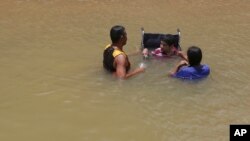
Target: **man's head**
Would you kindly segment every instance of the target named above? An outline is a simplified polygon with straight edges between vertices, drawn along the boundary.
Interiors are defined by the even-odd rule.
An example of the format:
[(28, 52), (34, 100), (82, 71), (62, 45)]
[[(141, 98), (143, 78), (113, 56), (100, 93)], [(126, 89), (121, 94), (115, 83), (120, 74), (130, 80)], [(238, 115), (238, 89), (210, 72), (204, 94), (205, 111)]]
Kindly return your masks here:
[(195, 66), (200, 65), (200, 63), (202, 59), (202, 52), (200, 48), (195, 46), (191, 46), (190, 48), (189, 46), (187, 53), (188, 59), (190, 66)]
[(126, 44), (127, 40), (127, 34), (124, 27), (119, 25), (115, 25), (117, 26), (113, 26), (110, 31), (110, 37), (112, 41), (112, 43), (119, 43), (119, 42), (123, 44), (124, 45)]
[(163, 52), (167, 52), (165, 53), (170, 52), (170, 50), (173, 46), (174, 48), (175, 39), (173, 35), (169, 34), (168, 34), (162, 38), (161, 41), (160, 47), (165, 51)]

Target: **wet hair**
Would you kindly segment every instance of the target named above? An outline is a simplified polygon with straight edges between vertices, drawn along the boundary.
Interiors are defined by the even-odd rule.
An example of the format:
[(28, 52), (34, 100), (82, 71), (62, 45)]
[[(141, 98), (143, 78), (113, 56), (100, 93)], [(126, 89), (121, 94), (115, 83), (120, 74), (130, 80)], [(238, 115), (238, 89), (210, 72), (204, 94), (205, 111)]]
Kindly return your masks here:
[(190, 66), (195, 66), (200, 65), (201, 59), (202, 61), (202, 52), (200, 48), (196, 46), (191, 46), (190, 48), (189, 46), (187, 53), (188, 59)]
[(169, 46), (173, 45), (175, 43), (175, 39), (173, 35), (169, 34), (168, 34), (164, 36), (161, 40), (167, 44)]
[(112, 43), (117, 43), (121, 37), (125, 34), (125, 28), (123, 26), (117, 25), (115, 26), (113, 26), (110, 31), (110, 36)]

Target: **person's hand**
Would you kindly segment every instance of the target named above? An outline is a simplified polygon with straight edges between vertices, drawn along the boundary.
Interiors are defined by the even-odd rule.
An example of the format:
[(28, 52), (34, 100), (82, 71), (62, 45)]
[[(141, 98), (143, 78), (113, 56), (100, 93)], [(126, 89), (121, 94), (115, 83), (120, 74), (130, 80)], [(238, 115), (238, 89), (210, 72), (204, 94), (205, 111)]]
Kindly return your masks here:
[(177, 55), (181, 57), (183, 59), (187, 61), (188, 59), (187, 60), (187, 55), (183, 52), (182, 51), (178, 51)]
[(179, 70), (182, 66), (188, 65), (188, 62), (186, 60), (182, 60), (178, 63), (177, 64), (173, 69), (169, 71), (168, 76), (174, 76)]
[(136, 69), (136, 72), (140, 73), (138, 72), (144, 72), (146, 68), (144, 67), (146, 66), (140, 66), (140, 67)]
[(178, 64), (178, 66), (181, 66), (188, 65), (188, 62), (185, 60), (181, 60)]
[(146, 68), (146, 65), (144, 63), (140, 63), (139, 66), (141, 68)]
[(185, 54), (181, 51), (177, 51), (177, 55), (182, 56)]
[(142, 54), (146, 59), (148, 57), (149, 53), (147, 48), (144, 48), (142, 52)]
[(189, 63), (185, 60), (181, 60), (177, 65), (177, 71), (183, 66), (189, 65), (187, 64)]

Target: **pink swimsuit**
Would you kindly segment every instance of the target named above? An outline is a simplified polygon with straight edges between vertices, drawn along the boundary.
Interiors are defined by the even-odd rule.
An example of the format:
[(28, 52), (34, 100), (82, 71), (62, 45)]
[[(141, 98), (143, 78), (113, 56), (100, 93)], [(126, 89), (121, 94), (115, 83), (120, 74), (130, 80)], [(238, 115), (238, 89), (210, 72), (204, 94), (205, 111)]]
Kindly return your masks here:
[[(151, 54), (158, 57), (169, 57), (172, 55), (165, 54), (162, 49), (163, 48), (157, 48), (153, 51), (151, 51)], [(177, 50), (178, 49), (174, 48), (170, 51), (174, 53), (172, 54), (177, 54)]]

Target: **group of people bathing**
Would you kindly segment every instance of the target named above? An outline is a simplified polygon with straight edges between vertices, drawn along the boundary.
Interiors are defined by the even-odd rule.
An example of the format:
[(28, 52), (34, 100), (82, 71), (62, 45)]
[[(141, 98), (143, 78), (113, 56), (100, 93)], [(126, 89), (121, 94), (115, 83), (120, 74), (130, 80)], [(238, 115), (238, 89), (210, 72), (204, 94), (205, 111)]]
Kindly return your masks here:
[[(150, 52), (148, 49), (144, 48), (141, 54), (145, 57), (152, 55), (162, 57), (169, 57), (175, 55), (179, 56), (183, 59), (168, 73), (169, 76), (178, 78), (189, 79), (196, 79), (203, 78), (209, 75), (210, 71), (209, 65), (201, 64), (202, 56), (202, 52), (200, 48), (195, 46), (189, 47), (186, 53), (178, 50), (174, 45), (173, 37), (170, 35), (161, 39), (160, 47)], [(110, 36), (112, 44), (107, 45), (103, 53), (103, 65), (105, 69), (113, 73), (117, 77), (122, 79), (126, 79), (133, 76), (145, 71), (145, 67), (141, 66), (131, 71), (130, 69), (131, 65), (128, 57), (123, 50), (123, 46), (126, 45), (127, 39), (127, 35), (126, 31), (124, 27), (119, 25), (116, 25), (111, 28), (110, 32)]]

